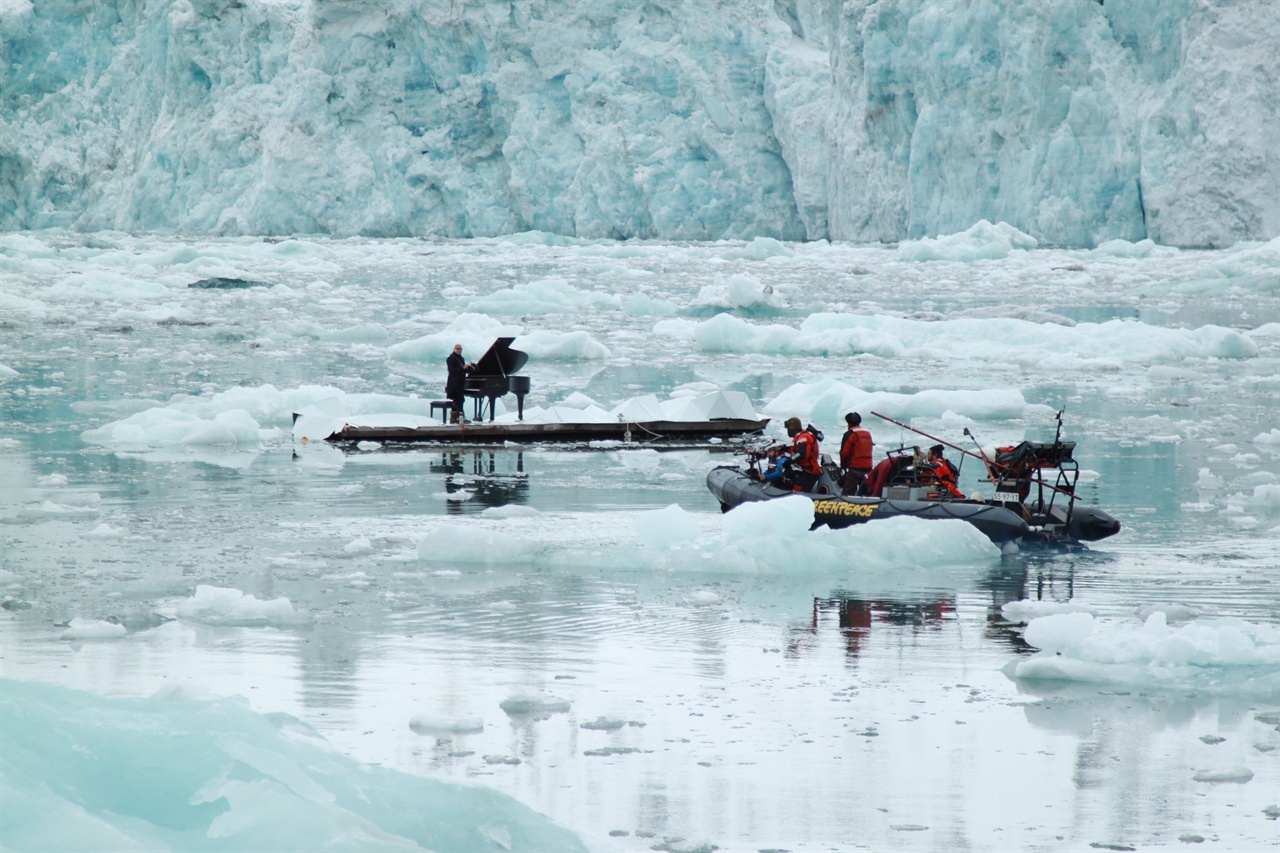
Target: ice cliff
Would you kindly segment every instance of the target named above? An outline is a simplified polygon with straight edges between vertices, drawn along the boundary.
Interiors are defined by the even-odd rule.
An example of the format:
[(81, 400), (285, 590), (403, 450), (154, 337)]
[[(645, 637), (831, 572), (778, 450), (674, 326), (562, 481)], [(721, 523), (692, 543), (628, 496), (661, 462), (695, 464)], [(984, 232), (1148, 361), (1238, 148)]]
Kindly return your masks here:
[(896, 240), (958, 232), (981, 220), (1006, 222), (1048, 244), (1086, 246), (1116, 238), (1189, 246), (1219, 246), (1280, 235), (1280, 5), (1268, 0), (697, 0), (551, 0), (370, 3), (358, 0), (0, 0), (0, 230), (58, 227), (212, 233), (481, 236), (533, 230), (591, 238)]

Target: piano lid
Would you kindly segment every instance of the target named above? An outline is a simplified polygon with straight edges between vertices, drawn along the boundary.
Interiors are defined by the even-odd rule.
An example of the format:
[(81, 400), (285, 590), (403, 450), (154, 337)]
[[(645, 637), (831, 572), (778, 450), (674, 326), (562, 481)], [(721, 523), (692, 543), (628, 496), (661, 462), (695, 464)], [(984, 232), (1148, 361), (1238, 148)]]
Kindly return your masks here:
[(527, 353), (511, 348), (510, 344), (516, 339), (512, 337), (499, 337), (475, 363), (475, 368), (471, 375), (477, 378), (483, 376), (505, 376), (518, 372), (528, 361)]

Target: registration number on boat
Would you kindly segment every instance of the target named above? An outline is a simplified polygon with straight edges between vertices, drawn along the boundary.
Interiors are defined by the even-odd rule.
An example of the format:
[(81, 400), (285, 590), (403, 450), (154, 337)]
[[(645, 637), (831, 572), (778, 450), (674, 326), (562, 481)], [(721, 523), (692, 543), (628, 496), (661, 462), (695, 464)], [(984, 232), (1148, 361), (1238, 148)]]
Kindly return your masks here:
[(992, 500), (996, 502), (1020, 502), (1021, 499), (1018, 493), (1014, 492), (1006, 492), (998, 491), (994, 493)]

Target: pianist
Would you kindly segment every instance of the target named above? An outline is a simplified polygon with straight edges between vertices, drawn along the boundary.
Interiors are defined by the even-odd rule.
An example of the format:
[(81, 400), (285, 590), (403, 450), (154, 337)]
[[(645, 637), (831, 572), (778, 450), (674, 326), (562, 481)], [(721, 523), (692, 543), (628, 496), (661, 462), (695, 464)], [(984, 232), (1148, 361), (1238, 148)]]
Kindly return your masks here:
[(466, 375), (475, 369), (475, 365), (465, 361), (462, 355), (463, 348), (461, 344), (455, 344), (453, 351), (446, 359), (447, 377), (445, 392), (447, 397), (451, 402), (450, 423), (465, 422), (464, 411), (464, 392)]

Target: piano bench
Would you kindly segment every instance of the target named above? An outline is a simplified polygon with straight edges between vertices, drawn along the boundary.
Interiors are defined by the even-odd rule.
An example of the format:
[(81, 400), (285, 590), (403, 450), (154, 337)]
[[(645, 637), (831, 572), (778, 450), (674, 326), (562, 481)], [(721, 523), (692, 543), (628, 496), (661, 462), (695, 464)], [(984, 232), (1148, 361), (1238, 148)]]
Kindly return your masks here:
[(437, 410), (441, 411), (442, 423), (448, 423), (449, 415), (453, 404), (451, 400), (435, 400), (430, 403), (430, 413), (433, 418)]

